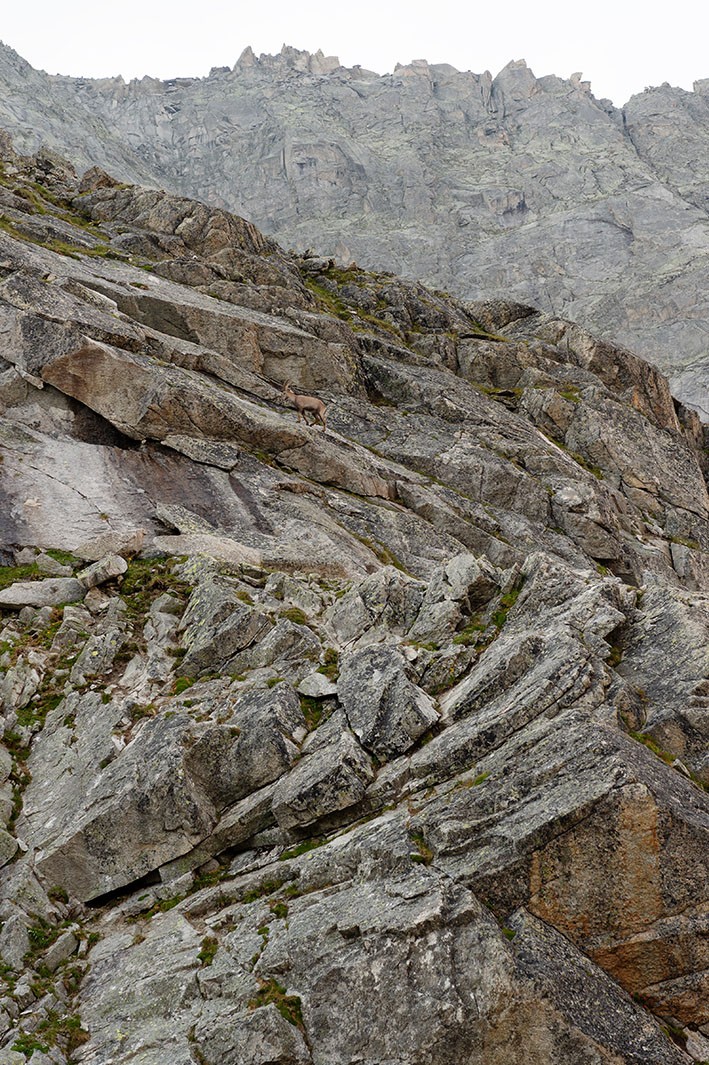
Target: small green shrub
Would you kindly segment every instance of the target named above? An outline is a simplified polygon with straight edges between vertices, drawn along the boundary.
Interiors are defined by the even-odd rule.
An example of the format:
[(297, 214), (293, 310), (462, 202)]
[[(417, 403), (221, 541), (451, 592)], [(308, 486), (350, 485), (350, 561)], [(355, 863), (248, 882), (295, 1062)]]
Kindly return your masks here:
[(176, 678), (174, 685), (174, 694), (178, 695), (181, 694), (196, 682), (196, 678), (184, 676)]
[(565, 399), (576, 404), (580, 403), (580, 391), (577, 386), (570, 384), (565, 384), (559, 391), (560, 396)]
[(647, 747), (655, 755), (668, 765), (672, 765), (676, 759), (675, 755), (663, 749), (650, 734), (629, 730), (628, 735), (633, 739)]
[(485, 632), (489, 626), (477, 615), (466, 627), (455, 635), (452, 642), (457, 645), (469, 646), (478, 644), (481, 640), (481, 634)]
[(29, 581), (43, 576), (35, 562), (11, 567), (8, 566), (0, 567), (0, 590), (1, 590), (17, 582)]
[(80, 1046), (90, 1038), (89, 1034), (82, 1026), (80, 1017), (76, 1015), (61, 1015), (54, 1011), (49, 1011), (45, 1020), (38, 1025), (37, 1032), (43, 1034), (51, 1046), (60, 1046), (69, 1057)]
[(322, 700), (312, 697), (300, 695), (300, 706), (305, 719), (306, 726), (310, 732), (315, 729), (331, 714), (331, 707), (323, 704)]
[(323, 845), (326, 840), (318, 839), (311, 839), (303, 841), (290, 849), (284, 851), (279, 857), (278, 861), (285, 861), (299, 856)]
[(28, 938), (33, 952), (39, 952), (49, 947), (58, 938), (60, 930), (51, 924), (43, 918), (39, 917), (36, 925), (30, 927), (27, 931)]
[(416, 863), (430, 865), (435, 854), (425, 841), (423, 832), (416, 830), (409, 830), (409, 836), (413, 844), (416, 848), (416, 852), (410, 854), (411, 860)]
[(271, 1004), (275, 1005), (282, 1017), (291, 1024), (304, 1031), (301, 1001), (298, 996), (288, 996), (284, 987), (272, 978), (260, 981), (260, 988), (254, 997), (249, 1001), (248, 1006), (252, 1009)]
[(335, 648), (327, 647), (323, 654), (323, 663), (319, 666), (317, 671), (323, 674), (333, 681), (339, 677), (339, 654)]
[(12, 1050), (16, 1052), (24, 1054), (28, 1060), (33, 1054), (35, 1050), (45, 1054), (48, 1053), (50, 1048), (48, 1044), (40, 1042), (33, 1034), (29, 1034), (22, 1032), (12, 1045)]
[(274, 880), (268, 880), (262, 881), (261, 885), (247, 892), (242, 898), (242, 902), (249, 903), (257, 900), (265, 896), (272, 894), (282, 886), (282, 881)]
[(219, 948), (219, 943), (216, 937), (212, 936), (206, 936), (202, 941), (201, 948), (197, 956), (199, 963), (202, 968), (207, 967), (211, 965)]

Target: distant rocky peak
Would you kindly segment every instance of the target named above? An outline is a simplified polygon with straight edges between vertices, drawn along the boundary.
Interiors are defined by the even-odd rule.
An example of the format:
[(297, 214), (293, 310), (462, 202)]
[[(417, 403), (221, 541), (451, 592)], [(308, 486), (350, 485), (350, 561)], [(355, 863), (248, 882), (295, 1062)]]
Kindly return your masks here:
[(634, 96), (621, 110), (595, 97), (580, 71), (564, 77), (534, 71), (524, 59), (514, 59), (493, 77), (418, 58), (383, 74), (340, 64), (339, 58), (286, 45), (275, 55), (259, 55), (247, 47), (233, 68), (214, 68), (207, 77), (133, 80), (56, 77), (35, 70), (7, 46), (0, 45), (0, 127), (9, 130), (20, 153), (34, 153), (43, 145), (68, 156), (79, 172), (98, 166), (119, 179), (192, 197), (242, 215), (285, 246), (334, 257), (400, 273), (469, 299), (496, 298), (500, 293), (568, 317), (652, 360), (672, 374), (676, 394), (702, 412), (709, 410), (705, 344), (709, 320), (705, 297), (709, 244), (709, 80), (696, 82), (694, 93), (664, 85)]
[(275, 71), (287, 69), (320, 76), (329, 74), (341, 67), (339, 58), (335, 56), (327, 56), (319, 49), (314, 53), (298, 49), (284, 43), (279, 53), (275, 55), (263, 53), (257, 57), (251, 46), (247, 46), (241, 54), (234, 69), (237, 73), (256, 69), (262, 71)]

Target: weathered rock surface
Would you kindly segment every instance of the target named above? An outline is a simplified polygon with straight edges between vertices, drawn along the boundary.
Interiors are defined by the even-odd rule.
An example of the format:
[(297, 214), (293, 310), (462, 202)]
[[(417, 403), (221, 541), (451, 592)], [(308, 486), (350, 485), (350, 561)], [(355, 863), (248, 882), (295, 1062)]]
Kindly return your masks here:
[(371, 761), (351, 733), (339, 726), (336, 734), (329, 735), (325, 741), (305, 755), (291, 774), (275, 790), (273, 802), (273, 811), (277, 822), (283, 829), (310, 825), (329, 815), (357, 804), (363, 797), (367, 785), (374, 777)]
[[(241, 214), (288, 247), (319, 249), (306, 260), (308, 274), (320, 276), (333, 257), (423, 280), (468, 299), (508, 297), (577, 319), (599, 334), (631, 348), (671, 373), (677, 394), (709, 416), (706, 359), (707, 316), (703, 295), (709, 249), (706, 236), (709, 81), (698, 81), (692, 93), (665, 85), (635, 95), (622, 109), (593, 96), (588, 81), (535, 76), (523, 60), (511, 62), (494, 77), (418, 60), (384, 75), (342, 67), (337, 59), (284, 47), (280, 55), (255, 57), (249, 48), (232, 69), (214, 69), (207, 78), (179, 78), (168, 81), (51, 77), (35, 70), (4, 45), (0, 51), (0, 124), (14, 136), (21, 151), (35, 151), (41, 144), (67, 155), (78, 168), (92, 167), (80, 189), (90, 202), (122, 201), (122, 218), (139, 226), (161, 196), (156, 190), (127, 205), (125, 194), (96, 164), (124, 180), (164, 187)], [(162, 213), (172, 213), (169, 238), (127, 233), (122, 247), (144, 253), (158, 241), (172, 260), (159, 271), (183, 283), (203, 285), (222, 298), (230, 291), (260, 310), (259, 296), (243, 283), (259, 262), (259, 280), (285, 293), (292, 281), (279, 262), (256, 255), (267, 246), (256, 230), (216, 210), (205, 228), (199, 218), (163, 204)], [(204, 127), (218, 132), (205, 139)]]
[(82, 599), (85, 595), (86, 587), (83, 583), (71, 577), (59, 577), (30, 582), (17, 582), (0, 592), (0, 606), (35, 607), (56, 606), (63, 603), (72, 602)]
[[(138, 879), (151, 869), (156, 854), (166, 861), (187, 851), (214, 823), (215, 811), (184, 766), (184, 749), (188, 720), (184, 715), (148, 722), (119, 758), (113, 759), (101, 773), (95, 765), (89, 806), (82, 791), (69, 798), (66, 778), (55, 781), (56, 794), (63, 796), (62, 807), (52, 804), (53, 816), (40, 822), (40, 811), (28, 803), (27, 840), (44, 852), (37, 865), (50, 884), (69, 884), (73, 895), (85, 901)], [(130, 837), (136, 846), (131, 854), (124, 847)], [(41, 801), (45, 807), (50, 796), (44, 794)], [(144, 839), (151, 840), (146, 852)]]
[(363, 747), (379, 757), (388, 758), (404, 752), (438, 720), (438, 714), (430, 698), (408, 679), (403, 658), (397, 651), (389, 648), (367, 648), (348, 655), (343, 659), (337, 693), (351, 727)]
[[(472, 307), (392, 277), (289, 257), (240, 220), (162, 193), (120, 187), (95, 171), (82, 182), (56, 157), (21, 158), (7, 149), (0, 185), (8, 225), (0, 235), (0, 595), (0, 726), (0, 1054), (40, 1054), (54, 1065), (339, 1063), (589, 1065), (701, 1063), (709, 1033), (706, 974), (709, 520), (703, 426), (671, 394), (660, 372), (570, 323), (501, 297)], [(327, 432), (300, 427), (279, 386), (287, 379), (322, 395), (329, 412)], [(50, 562), (62, 567), (81, 599), (40, 605)]]
[(122, 576), (127, 571), (127, 561), (120, 555), (108, 555), (78, 573), (78, 578), (87, 590), (114, 578)]

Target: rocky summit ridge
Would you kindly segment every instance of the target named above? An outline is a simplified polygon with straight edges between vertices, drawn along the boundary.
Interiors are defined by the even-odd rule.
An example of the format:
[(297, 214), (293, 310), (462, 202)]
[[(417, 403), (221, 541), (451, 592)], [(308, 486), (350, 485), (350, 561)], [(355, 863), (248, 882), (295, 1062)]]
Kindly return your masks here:
[(338, 59), (285, 47), (279, 55), (257, 57), (248, 48), (233, 68), (216, 68), (205, 78), (123, 80), (58, 77), (36, 71), (7, 47), (0, 45), (0, 126), (12, 134), (20, 151), (35, 151), (42, 145), (68, 156), (79, 169), (98, 164), (120, 179), (164, 188), (240, 214), (287, 247), (314, 248), (347, 266), (351, 261), (429, 283), (463, 298), (507, 296), (579, 322), (599, 336), (631, 349), (669, 373), (675, 394), (709, 418), (707, 276), (709, 269), (709, 80), (696, 82), (693, 93), (665, 85), (635, 95), (622, 109), (595, 97), (580, 75), (536, 77), (523, 60), (511, 62), (495, 77), (417, 60), (386, 75), (341, 66)]
[[(505, 297), (463, 302), (392, 275), (336, 266), (330, 257), (290, 255), (241, 217), (170, 193), (121, 183), (95, 167), (81, 177), (54, 152), (20, 156), (5, 137), (0, 146), (0, 710), (0, 1061), (5, 1065), (457, 1065), (464, 1060), (492, 1065), (678, 1065), (709, 1060), (706, 936), (709, 521), (705, 429), (652, 366), (568, 321)], [(282, 389), (285, 382), (326, 402), (328, 430), (299, 422)]]

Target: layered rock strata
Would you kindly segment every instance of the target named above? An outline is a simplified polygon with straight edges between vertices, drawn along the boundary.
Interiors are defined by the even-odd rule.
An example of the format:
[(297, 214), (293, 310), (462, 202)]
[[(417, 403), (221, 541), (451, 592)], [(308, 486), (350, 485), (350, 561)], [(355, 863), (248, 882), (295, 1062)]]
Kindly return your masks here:
[(285, 47), (278, 56), (256, 56), (248, 48), (233, 68), (216, 68), (205, 78), (121, 80), (49, 77), (0, 45), (0, 122), (23, 151), (60, 150), (82, 169), (99, 164), (124, 180), (166, 188), (242, 214), (283, 244), (419, 279), (462, 297), (508, 295), (580, 322), (599, 336), (632, 349), (670, 374), (676, 394), (709, 418), (705, 282), (709, 260), (707, 217), (709, 81), (696, 82), (693, 93), (664, 85), (636, 95), (621, 109), (594, 97), (582, 78), (537, 77), (522, 60), (511, 62), (494, 77), (418, 60), (382, 76), (358, 67), (346, 69), (334, 58)]
[[(0, 187), (4, 218), (0, 242), (1, 657), (0, 856), (1, 1056), (18, 1063), (313, 1065), (549, 1062), (678, 1065), (708, 1058), (706, 959), (709, 502), (703, 472), (705, 437), (699, 418), (673, 399), (659, 371), (570, 323), (508, 299), (459, 302), (397, 278), (288, 255), (240, 219), (164, 193), (121, 187), (97, 171), (81, 181), (59, 160), (6, 153)], [(328, 431), (301, 425), (281, 392), (286, 380), (326, 402)]]

